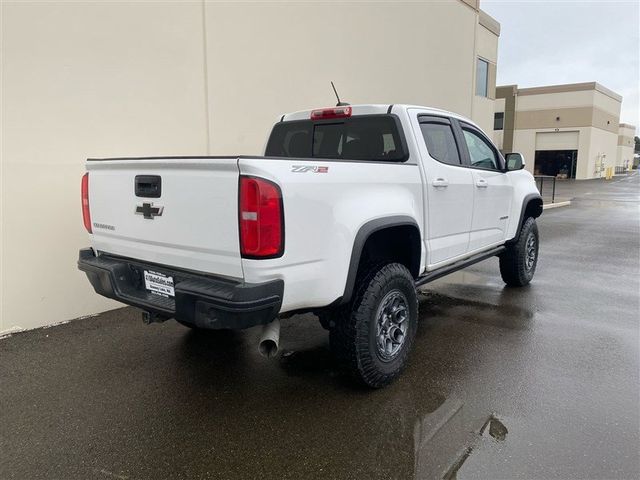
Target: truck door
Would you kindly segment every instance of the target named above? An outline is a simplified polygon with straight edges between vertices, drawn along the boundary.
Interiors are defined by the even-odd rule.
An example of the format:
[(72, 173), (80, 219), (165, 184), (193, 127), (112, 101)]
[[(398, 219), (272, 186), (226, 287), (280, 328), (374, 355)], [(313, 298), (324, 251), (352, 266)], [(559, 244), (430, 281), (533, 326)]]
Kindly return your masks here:
[(465, 145), (463, 155), (466, 155), (473, 177), (473, 215), (469, 243), (469, 253), (502, 243), (505, 238), (511, 206), (513, 188), (509, 178), (504, 172), (500, 155), (495, 147), (479, 129), (460, 120), (460, 126)]
[(448, 117), (428, 114), (418, 115), (412, 118), (412, 123), (421, 158), (425, 192), (424, 196), (426, 219), (427, 268), (432, 269), (467, 253), (472, 219), (473, 191), (473, 178), (471, 170), (463, 165), (460, 147), (456, 139), (451, 121)]

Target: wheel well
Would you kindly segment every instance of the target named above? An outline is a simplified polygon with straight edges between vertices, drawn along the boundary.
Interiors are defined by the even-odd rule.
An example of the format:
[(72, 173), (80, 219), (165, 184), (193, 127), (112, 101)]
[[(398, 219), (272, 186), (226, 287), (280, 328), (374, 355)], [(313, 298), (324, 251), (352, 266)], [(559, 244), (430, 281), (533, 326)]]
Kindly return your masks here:
[(374, 219), (364, 224), (359, 230), (355, 237), (343, 295), (337, 299), (329, 307), (348, 303), (351, 299), (357, 280), (362, 274), (363, 268), (371, 268), (371, 264), (375, 264), (396, 262), (405, 265), (414, 278), (418, 278), (421, 256), (421, 241), (420, 230), (412, 217), (406, 216), (393, 216)]
[(519, 239), (520, 231), (526, 219), (530, 217), (535, 218), (539, 217), (543, 211), (543, 199), (539, 196), (532, 196), (533, 198), (529, 197), (525, 197), (523, 203), (523, 207), (516, 234), (514, 238), (506, 242), (507, 244), (511, 244), (515, 242)]
[(384, 228), (373, 232), (367, 239), (363, 247), (358, 266), (358, 275), (362, 268), (380, 263), (399, 263), (405, 266), (410, 272), (414, 278), (418, 277), (419, 272), (421, 251), (419, 229), (414, 225), (399, 225)]
[(542, 214), (543, 208), (543, 202), (541, 198), (537, 197), (530, 200), (527, 204), (525, 208), (524, 213), (522, 217), (521, 224), (529, 217), (537, 218)]

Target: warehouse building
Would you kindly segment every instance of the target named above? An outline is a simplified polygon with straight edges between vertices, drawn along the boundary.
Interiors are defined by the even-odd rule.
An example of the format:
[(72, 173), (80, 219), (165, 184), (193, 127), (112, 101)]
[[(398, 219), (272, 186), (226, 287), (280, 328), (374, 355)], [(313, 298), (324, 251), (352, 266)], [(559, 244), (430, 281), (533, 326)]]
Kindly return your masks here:
[(76, 270), (77, 252), (89, 242), (80, 217), (80, 181), (86, 157), (241, 154), (260, 154), (271, 126), (281, 113), (336, 104), (329, 82), (334, 81), (343, 100), (352, 103), (409, 103), (440, 107), (468, 116), (490, 132), (493, 121), (499, 24), (479, 9), (478, 0), (395, 2), (204, 2), (2, 2), (2, 95), (1, 190), (2, 216), (0, 333), (56, 323), (120, 306), (93, 293), (84, 275)]
[(630, 126), (622, 131), (619, 123), (622, 97), (616, 93), (595, 82), (527, 88), (519, 88), (515, 85), (501, 86), (496, 89), (494, 128), (494, 139), (503, 152), (517, 151), (523, 154), (527, 163), (527, 169), (536, 175), (547, 175), (579, 179), (597, 178), (605, 175), (607, 167), (615, 167), (619, 162), (619, 155), (623, 154), (619, 147), (620, 135), (628, 135)]

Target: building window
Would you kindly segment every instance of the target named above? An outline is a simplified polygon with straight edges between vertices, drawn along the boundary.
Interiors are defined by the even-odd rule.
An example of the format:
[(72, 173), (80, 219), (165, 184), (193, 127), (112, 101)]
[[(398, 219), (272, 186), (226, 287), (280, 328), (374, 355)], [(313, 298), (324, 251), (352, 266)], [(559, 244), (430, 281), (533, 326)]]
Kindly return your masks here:
[(476, 66), (476, 95), (484, 97), (488, 97), (488, 80), (489, 66), (488, 62), (482, 59), (478, 58)]
[(496, 112), (494, 115), (494, 130), (503, 130), (504, 128), (504, 112)]

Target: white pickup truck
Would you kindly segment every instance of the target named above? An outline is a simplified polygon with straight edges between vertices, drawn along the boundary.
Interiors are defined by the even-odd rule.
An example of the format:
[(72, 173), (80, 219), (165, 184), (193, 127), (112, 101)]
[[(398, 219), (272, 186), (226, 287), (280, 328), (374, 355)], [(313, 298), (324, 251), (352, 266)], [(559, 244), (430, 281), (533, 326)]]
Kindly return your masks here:
[(331, 348), (358, 380), (372, 387), (382, 387), (397, 377), (405, 365), (416, 334), (418, 319), (417, 287), (442, 276), (493, 256), (498, 256), (503, 280), (510, 286), (526, 286), (534, 275), (538, 253), (538, 232), (535, 220), (542, 212), (542, 199), (520, 153), (502, 155), (486, 135), (471, 121), (453, 113), (425, 107), (402, 105), (344, 105), (283, 115), (274, 126), (266, 146), (265, 156), (171, 157), (88, 159), (82, 183), (83, 220), (91, 239), (91, 248), (81, 250), (78, 265), (99, 294), (141, 308), (146, 322), (172, 319), (197, 329), (240, 329), (263, 324), (262, 352), (272, 356), (277, 348), (280, 316), (313, 311), (329, 331)]

